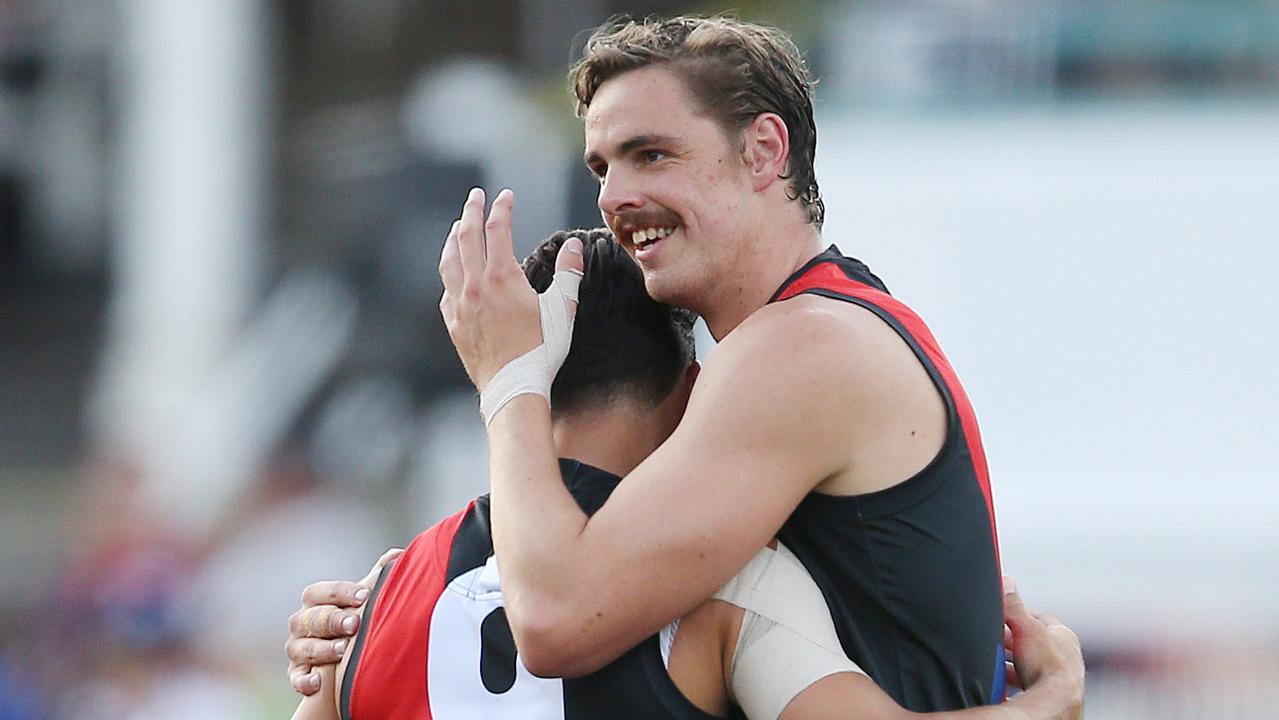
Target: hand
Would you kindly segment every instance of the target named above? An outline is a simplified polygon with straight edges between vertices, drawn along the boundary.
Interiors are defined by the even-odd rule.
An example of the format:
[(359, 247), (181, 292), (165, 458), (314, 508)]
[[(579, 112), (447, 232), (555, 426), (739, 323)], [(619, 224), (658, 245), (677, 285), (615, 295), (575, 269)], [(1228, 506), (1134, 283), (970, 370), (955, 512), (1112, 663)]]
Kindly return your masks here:
[(360, 608), (367, 599), (383, 568), (402, 553), (403, 549), (391, 549), (382, 555), (364, 578), (357, 582), (328, 581), (313, 583), (302, 592), (302, 607), (289, 618), (290, 637), (285, 644), (285, 651), (290, 661), (288, 672), (290, 682), (294, 690), (304, 695), (312, 695), (321, 689), (321, 676), (316, 666), (334, 665), (340, 661), (350, 637), (358, 631), (361, 615), (348, 609)]
[[(514, 257), (511, 230), (511, 215), (514, 199), (511, 190), (502, 190), (494, 201), (487, 222), (483, 219), (485, 196), (480, 188), (470, 190), (459, 220), (454, 223), (445, 242), (439, 267), (445, 290), (439, 305), (447, 328), (468, 375), (482, 394), (494, 375), (511, 361), (537, 347), (543, 340), (538, 298)], [(556, 268), (582, 270), (581, 255), (561, 252)]]
[(1053, 691), (1066, 702), (1066, 711), (1055, 717), (1072, 718), (1082, 717), (1085, 672), (1081, 644), (1074, 631), (1049, 614), (1032, 612), (1026, 608), (1013, 580), (1005, 575), (1004, 582), (1005, 644), (1010, 660), (1007, 668), (1009, 684), (1029, 691), (1032, 687), (1051, 686)]

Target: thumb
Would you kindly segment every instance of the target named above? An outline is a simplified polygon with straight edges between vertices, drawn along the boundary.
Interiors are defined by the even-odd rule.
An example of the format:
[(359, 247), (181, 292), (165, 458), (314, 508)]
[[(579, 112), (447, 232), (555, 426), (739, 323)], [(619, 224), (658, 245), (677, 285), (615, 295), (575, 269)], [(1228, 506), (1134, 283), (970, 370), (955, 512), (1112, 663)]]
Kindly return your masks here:
[(555, 266), (555, 277), (564, 292), (566, 308), (569, 312), (569, 324), (571, 328), (573, 318), (576, 312), (578, 301), (578, 290), (584, 269), (583, 243), (578, 237), (569, 237), (562, 245), (556, 257)]
[(555, 271), (558, 272), (567, 270), (582, 273), (584, 270), (583, 247), (582, 241), (576, 237), (570, 237), (564, 241), (557, 255), (555, 265)]

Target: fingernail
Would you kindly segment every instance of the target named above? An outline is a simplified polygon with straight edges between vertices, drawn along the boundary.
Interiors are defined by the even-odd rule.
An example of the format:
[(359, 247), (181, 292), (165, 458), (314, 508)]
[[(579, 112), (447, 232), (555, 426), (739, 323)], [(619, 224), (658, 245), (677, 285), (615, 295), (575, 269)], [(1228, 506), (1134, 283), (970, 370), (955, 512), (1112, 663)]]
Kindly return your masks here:
[(1003, 583), (1004, 593), (1007, 594), (1017, 592), (1017, 587), (1014, 580), (1011, 576), (1003, 575)]
[(364, 602), (368, 597), (370, 592), (368, 588), (362, 587), (356, 590), (354, 594), (355, 599), (359, 602)]
[(334, 642), (333, 647), (334, 652), (338, 654), (342, 654), (345, 650), (347, 644), (347, 640), (343, 639)]
[(356, 630), (357, 622), (357, 618), (354, 616), (347, 616), (341, 620), (340, 626), (345, 633), (352, 633)]
[(306, 680), (306, 684), (310, 687), (314, 689), (318, 689), (320, 685), (320, 678), (318, 674), (310, 674)]

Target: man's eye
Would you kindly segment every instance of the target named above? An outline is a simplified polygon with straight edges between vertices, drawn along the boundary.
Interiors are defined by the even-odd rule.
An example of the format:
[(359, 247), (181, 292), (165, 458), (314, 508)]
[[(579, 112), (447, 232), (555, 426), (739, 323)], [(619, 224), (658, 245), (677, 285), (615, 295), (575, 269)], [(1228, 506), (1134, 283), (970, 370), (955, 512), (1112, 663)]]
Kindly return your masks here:
[(642, 153), (641, 158), (647, 163), (654, 163), (659, 161), (667, 155), (663, 152), (658, 150), (647, 150)]

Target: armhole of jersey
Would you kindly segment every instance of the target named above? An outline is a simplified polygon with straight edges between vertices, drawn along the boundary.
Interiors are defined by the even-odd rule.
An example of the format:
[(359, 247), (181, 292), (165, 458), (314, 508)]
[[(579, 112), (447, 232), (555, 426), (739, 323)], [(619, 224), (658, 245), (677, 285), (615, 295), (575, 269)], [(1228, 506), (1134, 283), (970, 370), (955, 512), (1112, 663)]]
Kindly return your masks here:
[(961, 429), (958, 407), (951, 388), (940, 370), (919, 339), (905, 324), (888, 309), (870, 300), (824, 288), (812, 288), (799, 293), (814, 295), (842, 301), (859, 306), (875, 315), (891, 329), (907, 346), (928, 375), (934, 387), (941, 396), (946, 408), (947, 420), (946, 441), (942, 447), (943, 452), (953, 437), (958, 437)]
[(383, 567), (372, 591), (364, 607), (359, 630), (356, 635), (350, 657), (341, 680), (340, 702), (338, 704), (338, 713), (341, 720), (351, 720), (351, 695), (362, 651), (371, 626), (381, 589), (387, 580), (396, 561), (392, 560)]
[(920, 470), (901, 482), (883, 489), (858, 495), (828, 495), (816, 491), (813, 495), (837, 500), (850, 499), (856, 501), (868, 517), (890, 514), (931, 494), (938, 487), (934, 481), (933, 470), (965, 439), (964, 425), (955, 396), (943, 373), (922, 343), (910, 329), (888, 309), (870, 300), (821, 287), (805, 289), (795, 295), (812, 295), (849, 303), (872, 313), (893, 331), (912, 353), (928, 377), (935, 390), (942, 399), (945, 411), (946, 427), (942, 444), (937, 451)]

